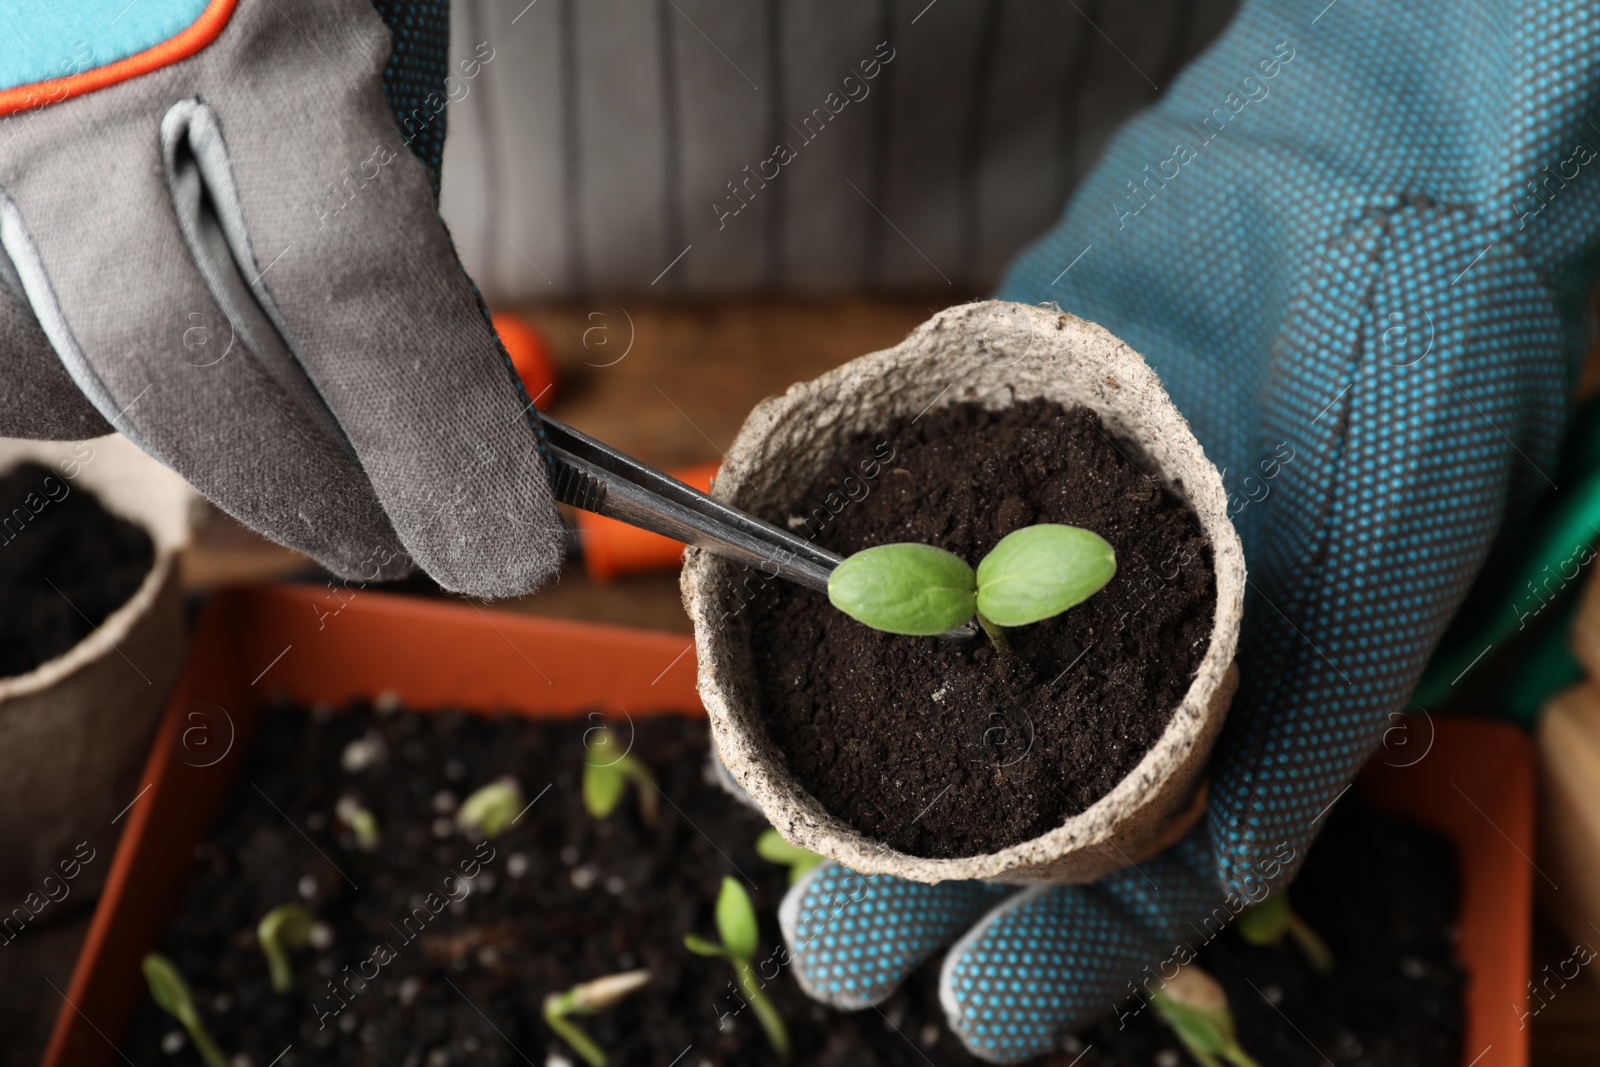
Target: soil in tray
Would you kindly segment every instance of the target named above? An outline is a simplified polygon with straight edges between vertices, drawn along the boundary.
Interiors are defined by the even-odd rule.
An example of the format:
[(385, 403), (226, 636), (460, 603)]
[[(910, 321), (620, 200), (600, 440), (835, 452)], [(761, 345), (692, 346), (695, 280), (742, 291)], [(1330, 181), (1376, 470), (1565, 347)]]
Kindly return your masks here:
[[(1228, 930), (1199, 950), (1198, 962), (1226, 988), (1244, 1049), (1266, 1067), (1453, 1067), (1462, 1063), (1464, 973), (1456, 957), (1458, 877), (1453, 846), (1432, 832), (1372, 809), (1354, 791), (1335, 808), (1290, 892), (1294, 908), (1330, 945), (1337, 966), (1329, 977), (1316, 975), (1295, 945), (1253, 947)], [(1080, 1038), (1089, 1049), (1080, 1067), (1187, 1067), (1193, 1063), (1150, 1010), (1133, 1001)]]
[[(643, 966), (656, 980), (613, 1010), (579, 1021), (619, 1065), (769, 1065), (777, 1062), (750, 1010), (740, 1012), (726, 962), (694, 956), (682, 946), (685, 932), (717, 936), (712, 909), (723, 875), (745, 876), (763, 925), (757, 966), (776, 978), (768, 989), (788, 1021), (798, 1065), (925, 1067), (972, 1063), (942, 1025), (930, 971), (882, 1007), (884, 1013), (836, 1014), (808, 1001), (783, 969), (775, 911), (787, 884), (787, 870), (759, 859), (752, 846), (766, 822), (706, 779), (708, 736), (705, 721), (673, 717), (638, 718), (633, 752), (654, 768), (666, 798), (653, 831), (642, 827), (631, 793), (614, 816), (598, 822), (581, 805), (584, 719), (553, 720), (360, 710), (317, 716), (283, 707), (267, 712), (230, 799), (202, 844), (160, 946), (190, 982), (212, 1034), (229, 1055), (247, 1054), (253, 1067), (514, 1065), (583, 1062), (542, 1023), (543, 996), (603, 975)], [(253, 931), (261, 916), (279, 903), (302, 900), (331, 931), (332, 944), (295, 955), (296, 989), (286, 997), (274, 994)], [(451, 827), (451, 801), (504, 774), (515, 774), (532, 806), (513, 829), (484, 846)], [(182, 1040), (178, 1025), (145, 997), (123, 1047), (134, 1064), (191, 1067), (202, 1062), (186, 1041), (173, 1056), (162, 1047)], [(353, 796), (376, 815), (382, 840), (373, 852), (361, 852), (333, 815), (340, 796)], [(326, 984), (366, 970), (379, 943), (392, 946), (393, 958), (320, 1029), (318, 1010), (337, 1006)], [(460, 895), (461, 864), (491, 850), (466, 897), (441, 909), (409, 942), (400, 929), (416, 907)], [(382, 752), (382, 757), (355, 774), (344, 768), (346, 753), (359, 762)], [(628, 727), (613, 714), (611, 725), (624, 737)]]
[(797, 494), (788, 526), (841, 555), (886, 542), (932, 543), (976, 564), (1005, 534), (1034, 523), (1055, 522), (1087, 527), (1112, 543), (1118, 572), (1103, 590), (1061, 616), (1009, 631), (1013, 654), (1002, 657), (982, 638), (961, 643), (876, 632), (831, 607), (825, 595), (783, 582), (767, 584), (748, 604), (755, 664), (767, 728), (797, 778), (828, 810), (863, 833), (905, 853), (936, 858), (984, 854), (1036, 837), (1089, 807), (1129, 773), (1164, 730), (1204, 655), (1212, 629), (1216, 593), (1211, 553), (1185, 504), (1140, 471), (1091, 410), (1036, 400), (993, 413), (967, 404), (938, 409), (853, 439), (820, 478)]
[[(752, 852), (763, 821), (705, 778), (706, 723), (677, 717), (639, 719), (633, 751), (655, 769), (667, 799), (654, 830), (645, 830), (629, 798), (615, 816), (597, 823), (581, 806), (579, 779), (584, 721), (354, 711), (321, 716), (281, 708), (268, 714), (228, 804), (204, 841), (161, 944), (195, 989), (200, 1009), (222, 1047), (257, 1067), (332, 1065), (403, 1067), (581, 1063), (543, 1024), (537, 1008), (546, 993), (622, 969), (648, 967), (657, 980), (622, 1004), (582, 1023), (619, 1064), (713, 1066), (775, 1063), (761, 1030), (730, 991), (727, 965), (691, 955), (681, 945), (684, 931), (715, 935), (711, 905), (723, 875), (747, 876), (762, 924), (761, 970), (790, 1030), (800, 1067), (952, 1067), (977, 1064), (945, 1029), (936, 991), (939, 959), (931, 960), (877, 1011), (840, 1014), (807, 1001), (783, 967), (774, 915), (786, 875)], [(1201, 961), (1228, 987), (1247, 1047), (1265, 1064), (1319, 1064), (1298, 1029), (1336, 1064), (1447, 1067), (1458, 1062), (1461, 975), (1451, 950), (1455, 879), (1450, 848), (1425, 831), (1370, 813), (1353, 796), (1340, 803), (1294, 890), (1297, 909), (1333, 944), (1340, 965), (1330, 979), (1313, 975), (1293, 948), (1249, 948), (1227, 931), (1201, 950)], [(480, 848), (449, 826), (450, 800), (506, 772), (518, 775), (533, 805), (493, 851), (462, 898), (459, 866)], [(1182, 1062), (1171, 1037), (1149, 1010), (1106, 1021), (1036, 1064), (1173, 1066)], [(303, 900), (330, 929), (332, 942), (295, 955), (296, 989), (285, 997), (272, 993), (253, 930), (262, 913), (288, 900)], [(144, 999), (123, 1048), (135, 1064), (192, 1067), (200, 1061), (173, 1021)], [(344, 794), (374, 811), (383, 837), (375, 851), (362, 852), (331, 815)], [(380, 941), (395, 951), (367, 986), (351, 981), (337, 1016), (320, 1016), (336, 1005), (325, 984), (365, 965)], [(444, 907), (408, 940), (396, 929), (431, 892), (437, 902), (453, 894), (462, 901)]]
[(154, 562), (154, 548), (148, 533), (136, 524), (110, 514), (91, 493), (74, 486), (58, 472), (35, 463), (23, 463), (0, 476), (0, 517), (8, 521), (0, 536), (0, 603), (7, 609), (0, 616), (0, 677), (23, 674), (78, 644), (138, 590)]

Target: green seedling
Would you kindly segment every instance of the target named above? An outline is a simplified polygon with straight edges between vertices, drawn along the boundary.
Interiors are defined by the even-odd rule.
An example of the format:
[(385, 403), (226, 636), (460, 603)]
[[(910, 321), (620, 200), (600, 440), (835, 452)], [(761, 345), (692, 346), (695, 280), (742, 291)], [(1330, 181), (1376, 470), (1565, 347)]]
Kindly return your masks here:
[(366, 852), (375, 851), (380, 841), (380, 836), (376, 817), (370, 810), (362, 806), (353, 796), (342, 796), (335, 806), (335, 815), (352, 831), (359, 849)]
[(543, 1016), (546, 1023), (592, 1067), (605, 1067), (607, 1060), (606, 1052), (568, 1017), (575, 1015), (592, 1015), (611, 1007), (651, 981), (650, 971), (641, 969), (610, 975), (577, 985), (566, 991), (547, 995), (543, 1002)]
[(610, 731), (602, 727), (591, 731), (585, 742), (585, 764), (582, 787), (585, 808), (594, 818), (606, 818), (615, 810), (630, 781), (638, 793), (638, 805), (641, 821), (647, 825), (654, 825), (659, 813), (659, 792), (655, 776), (641, 760), (628, 754), (619, 754), (619, 747)]
[(258, 941), (268, 963), (272, 987), (278, 994), (286, 994), (292, 989), (293, 981), (290, 952), (310, 946), (314, 917), (308, 909), (296, 903), (287, 903), (271, 909), (259, 922), (257, 928)]
[(506, 832), (524, 807), (523, 795), (518, 781), (509, 775), (478, 789), (462, 802), (455, 815), (455, 822), (463, 832), (480, 835), (487, 841)]
[(1287, 892), (1278, 892), (1247, 908), (1241, 913), (1236, 923), (1239, 934), (1249, 943), (1263, 946), (1280, 944), (1286, 934), (1294, 941), (1306, 957), (1313, 970), (1320, 974), (1330, 973), (1334, 967), (1334, 958), (1327, 944), (1306, 921), (1293, 911)]
[(776, 1007), (763, 991), (754, 969), (753, 962), (759, 946), (758, 924), (753, 906), (745, 889), (733, 877), (724, 877), (715, 907), (715, 918), (721, 942), (714, 942), (691, 933), (684, 936), (684, 945), (699, 956), (724, 958), (732, 964), (741, 994), (753, 1009), (774, 1051), (786, 1063), (790, 1056), (790, 1042), (784, 1023)]
[(1060, 524), (1039, 524), (1009, 533), (973, 568), (954, 554), (926, 544), (898, 543), (875, 546), (849, 556), (830, 575), (828, 591), (832, 605), (866, 625), (892, 633), (922, 636), (939, 635), (976, 619), (999, 651), (1009, 651), (1004, 627), (1030, 624), (1062, 613), (1100, 590), (1116, 572), (1115, 552), (1105, 540), (1089, 530)]
[(808, 872), (824, 861), (825, 857), (793, 845), (783, 839), (775, 829), (769, 827), (761, 833), (756, 842), (756, 852), (762, 858), (772, 863), (787, 866), (789, 870), (789, 883), (793, 885)]
[(1223, 1060), (1235, 1067), (1260, 1067), (1238, 1044), (1234, 1023), (1225, 993), (1217, 981), (1196, 965), (1189, 964), (1181, 967), (1176, 975), (1159, 987), (1150, 989), (1151, 1003), (1163, 1021), (1170, 1027), (1192, 1057), (1203, 1067), (1222, 1067)]
[(149, 953), (143, 958), (142, 968), (152, 995), (158, 1006), (178, 1020), (209, 1067), (229, 1067), (229, 1061), (208, 1033), (199, 1016), (191, 991), (173, 963), (166, 957), (157, 953)]

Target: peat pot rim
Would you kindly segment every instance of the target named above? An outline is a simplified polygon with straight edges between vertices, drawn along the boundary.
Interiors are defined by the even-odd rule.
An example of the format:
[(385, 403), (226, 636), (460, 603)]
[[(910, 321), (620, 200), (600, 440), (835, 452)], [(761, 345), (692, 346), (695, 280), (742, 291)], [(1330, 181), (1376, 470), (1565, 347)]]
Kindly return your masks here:
[(63, 653), (22, 674), (0, 677), (0, 705), (46, 690), (118, 649), (155, 603), (176, 567), (176, 554), (187, 544), (198, 506), (196, 493), (177, 475), (167, 470), (118, 433), (78, 442), (0, 440), (0, 476), (30, 460), (49, 467), (58, 460), (72, 460), (78, 473), (56, 475), (74, 491), (89, 491), (106, 511), (142, 528), (153, 542), (152, 565), (133, 594), (82, 640)]
[(1092, 408), (1142, 469), (1152, 472), (1189, 505), (1211, 549), (1216, 582), (1216, 610), (1206, 653), (1163, 734), (1128, 775), (1089, 808), (1049, 832), (990, 854), (943, 859), (911, 856), (869, 838), (830, 813), (796, 781), (763, 725), (749, 661), (750, 626), (736, 589), (751, 577), (735, 563), (689, 548), (680, 586), (695, 629), (699, 691), (710, 718), (716, 750), (732, 776), (786, 840), (866, 874), (887, 874), (927, 883), (959, 879), (1065, 883), (1088, 882), (1142, 859), (1192, 800), (1237, 683), (1235, 656), (1245, 583), (1244, 553), (1230, 519), (1221, 478), (1155, 375), (1139, 355), (1103, 328), (1053, 308), (983, 300), (941, 311), (893, 348), (862, 357), (755, 407), (725, 457), (711, 495), (773, 521), (799, 502), (783, 495), (809, 483), (853, 432), (902, 416), (970, 401), (995, 409), (1041, 397)]
[[(0, 703), (41, 692), (114, 651), (144, 617), (160, 594), (174, 565), (174, 553), (157, 548), (151, 566), (135, 593), (112, 613), (86, 637), (62, 654), (44, 662), (23, 674), (0, 678)], [(129, 520), (142, 525), (139, 520)]]

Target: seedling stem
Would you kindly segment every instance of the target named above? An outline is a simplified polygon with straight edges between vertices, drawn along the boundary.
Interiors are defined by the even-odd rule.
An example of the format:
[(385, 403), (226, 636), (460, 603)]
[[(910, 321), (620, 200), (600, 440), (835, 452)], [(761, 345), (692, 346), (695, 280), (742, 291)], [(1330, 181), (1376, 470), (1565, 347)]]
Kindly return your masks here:
[(791, 1049), (786, 1027), (776, 1007), (766, 995), (752, 965), (759, 946), (758, 922), (750, 898), (742, 885), (732, 877), (724, 877), (715, 908), (716, 922), (722, 941), (718, 943), (691, 933), (684, 937), (685, 946), (697, 955), (727, 959), (733, 966), (741, 994), (753, 1009), (774, 1051), (783, 1062), (789, 1061)]
[(506, 832), (523, 807), (523, 796), (519, 783), (514, 777), (506, 776), (480, 788), (466, 798), (456, 812), (455, 820), (458, 827), (466, 832), (481, 834), (484, 839), (491, 839)]
[(1287, 891), (1280, 891), (1251, 906), (1241, 913), (1238, 923), (1239, 935), (1250, 943), (1258, 945), (1276, 945), (1287, 935), (1296, 943), (1315, 972), (1321, 974), (1331, 973), (1335, 965), (1333, 955), (1326, 943), (1309, 924), (1292, 909)]
[(981, 611), (975, 613), (977, 621), (998, 652), (1004, 655), (1010, 654), (1010, 646), (1004, 630), (990, 620)]
[(651, 980), (650, 971), (641, 969), (611, 975), (575, 986), (565, 992), (549, 994), (544, 998), (542, 1009), (545, 1022), (592, 1067), (605, 1067), (607, 1060), (606, 1052), (567, 1016), (574, 1015), (593, 1015), (619, 1002)]
[(1188, 963), (1160, 986), (1149, 989), (1151, 1004), (1196, 1061), (1204, 1067), (1222, 1067), (1223, 1060), (1235, 1067), (1260, 1067), (1239, 1045), (1225, 993), (1215, 979), (1196, 965)]
[(734, 964), (736, 976), (741, 992), (755, 1012), (758, 1020), (775, 1052), (783, 1062), (787, 1062), (790, 1057), (790, 1047), (785, 1025), (776, 1007), (764, 992), (753, 968), (749, 962), (735, 959)]
[(789, 867), (789, 883), (793, 885), (808, 872), (824, 861), (824, 857), (793, 845), (782, 838), (775, 829), (769, 827), (761, 833), (756, 842), (756, 851), (762, 859)]
[(166, 957), (157, 953), (149, 953), (143, 958), (142, 967), (153, 998), (159, 1007), (178, 1020), (209, 1067), (230, 1067), (228, 1060), (206, 1030), (199, 1016), (191, 991), (173, 963)]
[(271, 909), (259, 922), (257, 928), (258, 941), (268, 963), (272, 987), (278, 994), (287, 994), (293, 986), (293, 974), (289, 956), (292, 950), (307, 947), (310, 943), (314, 917), (308, 909), (298, 903), (287, 903)]
[(606, 818), (614, 812), (630, 782), (638, 794), (638, 805), (641, 821), (647, 826), (653, 826), (659, 815), (659, 791), (655, 776), (641, 760), (629, 754), (618, 755), (618, 745), (610, 730), (600, 727), (590, 732), (585, 741), (585, 767), (583, 781), (583, 798), (586, 809), (595, 818)]
[(359, 849), (366, 852), (373, 852), (380, 842), (380, 833), (375, 815), (352, 796), (344, 796), (336, 803), (335, 814), (351, 831), (355, 838)]
[(583, 1059), (593, 1067), (605, 1067), (608, 1059), (604, 1050), (577, 1025), (562, 1016), (552, 1002), (552, 997), (547, 997), (544, 1003), (543, 1014), (545, 1023)]

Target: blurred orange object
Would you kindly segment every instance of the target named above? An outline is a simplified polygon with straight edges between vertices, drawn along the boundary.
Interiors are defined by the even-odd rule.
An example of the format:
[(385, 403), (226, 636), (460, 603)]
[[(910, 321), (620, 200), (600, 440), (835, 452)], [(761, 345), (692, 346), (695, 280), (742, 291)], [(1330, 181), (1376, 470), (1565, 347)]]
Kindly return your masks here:
[(509, 312), (493, 312), (491, 322), (521, 379), (526, 390), (538, 410), (546, 410), (555, 396), (556, 372), (549, 348), (543, 337), (533, 326), (520, 316)]
[[(614, 519), (583, 511), (576, 511), (576, 525), (586, 572), (593, 581), (608, 582), (621, 575), (677, 567), (681, 561), (684, 544), (661, 535), (639, 529)], [(708, 492), (720, 464), (708, 463), (671, 472), (671, 476), (703, 492)]]

